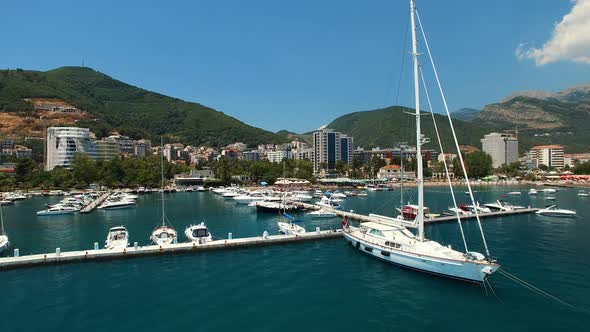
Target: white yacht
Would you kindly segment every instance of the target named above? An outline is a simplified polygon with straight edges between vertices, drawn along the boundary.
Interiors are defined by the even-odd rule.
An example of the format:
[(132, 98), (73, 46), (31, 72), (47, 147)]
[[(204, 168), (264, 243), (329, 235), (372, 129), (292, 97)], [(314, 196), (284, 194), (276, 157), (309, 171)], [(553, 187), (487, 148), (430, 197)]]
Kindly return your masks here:
[(578, 192), (577, 196), (583, 197), (587, 197), (590, 196), (590, 194), (582, 190)]
[(542, 190), (545, 194), (549, 194), (556, 193), (557, 191), (556, 189), (550, 188), (546, 188)]
[(205, 187), (203, 186), (198, 186), (194, 189), (198, 192), (202, 192), (206, 191)]
[(496, 202), (492, 203), (488, 203), (484, 204), (484, 207), (486, 207), (492, 211), (511, 211), (519, 209), (523, 209), (526, 207), (512, 205), (506, 201), (502, 200), (497, 200)]
[(528, 193), (530, 195), (537, 195), (538, 193), (537, 189), (533, 188), (531, 188)]
[(521, 195), (521, 192), (519, 191), (513, 191), (506, 194), (510, 195)]
[(325, 196), (320, 200), (321, 201), (314, 204), (323, 208), (332, 209), (336, 209), (340, 210), (344, 208), (343, 207), (333, 200), (331, 197), (329, 198)]
[[(346, 240), (361, 252), (390, 263), (415, 270), (471, 282), (482, 283), (499, 268), (489, 251), (478, 214), (475, 214), (482, 238), (487, 257), (480, 253), (468, 250), (462, 226), (460, 230), (466, 252), (461, 252), (448, 246), (444, 246), (437, 242), (424, 238), (424, 185), (423, 162), (422, 158), (416, 158), (418, 205), (414, 220), (417, 230), (416, 235), (411, 232), (402, 224), (369, 222), (361, 223), (358, 227), (354, 227), (346, 222), (343, 226), (343, 234)], [(410, 0), (410, 16), (412, 40), (412, 50), (414, 83), (416, 146), (416, 155), (420, 156), (423, 152), (421, 146), (431, 141), (421, 134), (420, 85), (419, 77), (422, 73), (418, 63), (418, 57), (421, 53), (417, 50), (417, 31), (416, 18), (420, 26), (423, 38), (421, 45), (425, 45), (428, 56), (432, 63), (432, 68), (439, 82), (436, 69), (420, 19), (415, 10), (415, 0)], [(465, 178), (472, 204), (476, 205), (462, 155), (458, 154), (463, 173)], [(445, 100), (443, 97), (445, 109), (453, 136), (455, 148), (459, 151), (459, 144), (455, 135), (451, 117)], [(436, 125), (433, 120), (442, 154), (444, 153)], [(432, 107), (429, 108), (433, 118)], [(449, 186), (453, 186), (449, 178)], [(457, 224), (461, 225), (460, 217)], [(441, 95), (445, 97), (441, 88)], [(422, 76), (422, 82), (426, 85)]]
[(202, 223), (195, 225), (191, 225), (185, 229), (185, 236), (191, 241), (199, 244), (203, 244), (212, 241), (212, 236), (209, 232), (204, 222), (200, 222)]
[(80, 209), (74, 207), (66, 206), (59, 206), (57, 207), (52, 207), (45, 210), (39, 211), (35, 214), (38, 216), (63, 215), (68, 214), (73, 214), (80, 211)]
[(327, 210), (326, 210), (322, 208), (322, 209), (307, 213), (307, 215), (311, 217), (312, 218), (333, 218), (337, 216), (335, 212)]
[(544, 216), (557, 217), (574, 217), (576, 216), (576, 212), (572, 210), (563, 209), (559, 209), (556, 205), (552, 205), (548, 207), (547, 207), (536, 212), (536, 214)]
[(252, 192), (250, 193), (246, 193), (233, 197), (233, 201), (234, 200), (239, 204), (249, 204), (253, 202), (263, 201), (268, 196), (261, 192)]
[(347, 198), (347, 195), (343, 193), (337, 191), (333, 193), (332, 192), (331, 197), (336, 198), (341, 198), (339, 199), (346, 198)]
[(314, 198), (306, 192), (294, 192), (294, 194), (289, 198), (295, 201), (304, 202), (309, 202)]
[(130, 208), (135, 206), (137, 202), (133, 201), (130, 201), (125, 199), (121, 199), (119, 200), (107, 200), (97, 207), (99, 209), (103, 209), (110, 210), (117, 209)]
[(112, 227), (109, 231), (106, 239), (104, 249), (123, 249), (129, 246), (128, 232), (124, 226), (118, 226)]
[(315, 198), (321, 198), (325, 195), (324, 194), (321, 190), (317, 189), (319, 190), (315, 190), (313, 194), (311, 195)]
[(14, 203), (14, 201), (2, 199), (1, 201), (0, 199), (0, 205), (13, 205)]

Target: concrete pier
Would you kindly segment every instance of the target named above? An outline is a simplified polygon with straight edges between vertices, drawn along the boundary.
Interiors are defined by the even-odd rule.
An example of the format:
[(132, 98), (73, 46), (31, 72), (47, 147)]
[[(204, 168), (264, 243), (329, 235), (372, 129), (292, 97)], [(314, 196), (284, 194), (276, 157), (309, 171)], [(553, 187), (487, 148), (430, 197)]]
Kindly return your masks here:
[(0, 270), (12, 269), (43, 265), (50, 265), (105, 260), (122, 259), (158, 255), (182, 253), (194, 253), (212, 250), (217, 250), (241, 248), (255, 247), (331, 239), (342, 237), (342, 230), (332, 230), (320, 231), (316, 230), (301, 234), (295, 235), (272, 235), (247, 238), (216, 240), (204, 244), (188, 243), (180, 243), (167, 246), (150, 245), (146, 246), (139, 246), (135, 245), (124, 249), (100, 249), (96, 250), (92, 249), (79, 251), (62, 252), (58, 247), (55, 252), (50, 253), (11, 257), (0, 258)]
[[(387, 223), (387, 220), (374, 215), (370, 216), (333, 209), (330, 211), (341, 217), (342, 217), (363, 222), (370, 222)], [(507, 216), (521, 214), (527, 214), (534, 213), (540, 209), (537, 208), (527, 208), (523, 209), (519, 209), (511, 211), (501, 211), (485, 213), (480, 213), (479, 215), (480, 219)], [(434, 218), (425, 218), (425, 224), (432, 224), (446, 222), (452, 222), (457, 220), (457, 218), (454, 214), (453, 216), (442, 216)], [(295, 204), (299, 205), (308, 210), (318, 210), (323, 208), (316, 205), (306, 203), (296, 202)], [(475, 215), (460, 216), (460, 220), (475, 219)]]
[(99, 206), (101, 204), (109, 197), (110, 193), (108, 192), (107, 192), (103, 194), (95, 200), (89, 204), (80, 211), (80, 213), (89, 213)]

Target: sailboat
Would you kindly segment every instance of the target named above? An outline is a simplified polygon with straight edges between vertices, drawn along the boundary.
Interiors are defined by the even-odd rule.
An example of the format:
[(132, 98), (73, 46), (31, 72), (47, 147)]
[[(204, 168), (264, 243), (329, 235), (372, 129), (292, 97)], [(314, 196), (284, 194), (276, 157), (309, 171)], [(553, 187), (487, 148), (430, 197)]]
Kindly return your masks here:
[(0, 206), (0, 253), (2, 252), (10, 245), (8, 237), (5, 232), (4, 226), (3, 213), (1, 203)]
[[(164, 246), (169, 245), (176, 242), (177, 236), (177, 231), (171, 226), (166, 224), (167, 217), (165, 213), (164, 190), (164, 175), (163, 168), (164, 170), (163, 155), (163, 150), (161, 153), (161, 189), (162, 212), (161, 221), (162, 225), (158, 227), (153, 230), (150, 238), (153, 243), (157, 245)], [(163, 142), (161, 139), (161, 147), (163, 147)]]
[[(426, 239), (424, 235), (424, 181), (421, 145), (429, 141), (421, 133), (419, 76), (420, 70), (418, 60), (416, 20), (420, 25), (424, 44), (429, 55), (449, 120), (455, 143), (455, 147), (459, 150), (458, 143), (438, 76), (420, 19), (415, 7), (415, 0), (410, 0), (410, 15), (412, 39), (412, 48), (416, 127), (416, 149), (418, 196), (418, 202), (414, 222), (417, 229), (417, 234), (412, 233), (402, 222), (383, 222), (375, 221), (362, 223), (357, 227), (353, 227), (346, 222), (343, 226), (343, 234), (346, 240), (354, 247), (366, 254), (392, 264), (432, 274), (471, 282), (482, 283), (500, 267), (495, 260), (491, 258), (479, 218), (479, 212), (475, 210), (475, 215), (482, 237), (487, 256), (480, 253), (468, 250), (459, 214), (457, 218), (465, 247), (465, 252), (454, 250), (449, 246), (445, 246), (435, 241)], [(469, 179), (465, 170), (463, 158), (458, 153), (472, 203), (476, 205)], [(448, 168), (445, 162), (445, 167), (448, 182), (452, 189)], [(442, 154), (442, 146), (435, 121), (435, 128)], [(432, 113), (432, 109), (426, 87), (424, 83), (426, 96)], [(457, 206), (455, 196), (452, 190), (451, 191), (455, 207)]]

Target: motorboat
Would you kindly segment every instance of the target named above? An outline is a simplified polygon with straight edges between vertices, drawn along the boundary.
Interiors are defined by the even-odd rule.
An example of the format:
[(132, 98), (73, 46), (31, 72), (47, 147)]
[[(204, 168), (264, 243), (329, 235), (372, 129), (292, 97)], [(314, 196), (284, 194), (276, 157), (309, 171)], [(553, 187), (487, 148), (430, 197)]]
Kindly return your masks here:
[(581, 197), (586, 197), (590, 196), (590, 194), (582, 190), (583, 191), (579, 191), (577, 195)]
[(513, 191), (506, 194), (510, 195), (521, 195), (521, 192), (519, 191)]
[(336, 209), (341, 210), (344, 208), (336, 202), (331, 198), (325, 196), (320, 200), (321, 201), (314, 204), (323, 208), (332, 209)]
[(324, 194), (321, 190), (315, 190), (313, 194), (311, 195), (315, 198), (321, 198), (325, 195)]
[(239, 204), (248, 204), (254, 202), (262, 201), (266, 199), (267, 195), (264, 194), (260, 192), (253, 192), (251, 193), (246, 193), (233, 197), (233, 201), (234, 200)]
[(120, 209), (134, 207), (136, 203), (135, 201), (132, 201), (124, 199), (119, 199), (121, 200), (108, 200), (104, 202), (99, 206), (96, 208), (100, 209), (111, 210), (116, 209)]
[(364, 191), (360, 191), (358, 194), (358, 197), (368, 197), (368, 193)]
[(547, 196), (546, 195), (545, 200), (556, 200), (556, 197), (554, 196)]
[(306, 192), (294, 192), (294, 194), (290, 197), (288, 198), (294, 201), (304, 202), (308, 202), (312, 200), (314, 198)]
[[(468, 244), (464, 241), (465, 252), (459, 251), (426, 238), (424, 228), (426, 213), (424, 203), (424, 181), (423, 162), (422, 158), (416, 158), (417, 196), (417, 209), (409, 208), (408, 214), (413, 214), (417, 230), (415, 235), (403, 225), (365, 222), (356, 227), (348, 224), (346, 220), (343, 225), (343, 235), (346, 241), (359, 251), (370, 256), (395, 265), (432, 274), (470, 282), (482, 283), (501, 267), (491, 256), (478, 215), (476, 217), (484, 247), (486, 255), (468, 250)], [(418, 61), (418, 56), (423, 53), (418, 50), (417, 35), (418, 31), (422, 32), (421, 44), (427, 48), (428, 57), (431, 61), (434, 73), (437, 73), (419, 15), (420, 31), (417, 24), (415, 4), (416, 0), (410, 0), (410, 17), (412, 40), (412, 50), (411, 55), (413, 59), (414, 106), (416, 122), (415, 129), (416, 156), (422, 156), (422, 145), (431, 141), (422, 134), (421, 124), (420, 77), (421, 70)], [(471, 185), (460, 153), (461, 168), (464, 174), (472, 204), (476, 205), (471, 189)], [(455, 149), (459, 150), (459, 144), (450, 120)], [(463, 228), (459, 227), (463, 239), (465, 239)], [(450, 115), (445, 99), (445, 111)], [(443, 154), (442, 143), (439, 143)], [(437, 138), (440, 142), (437, 129)], [(441, 87), (441, 95), (444, 95)], [(405, 207), (401, 209), (403, 214)]]
[(573, 210), (561, 209), (558, 208), (557, 205), (552, 205), (547, 207), (536, 212), (536, 214), (544, 216), (557, 217), (575, 217), (577, 212)]
[(537, 195), (538, 193), (538, 192), (535, 188), (531, 188), (528, 193), (530, 195)]
[(546, 194), (550, 194), (558, 192), (556, 191), (558, 190), (551, 188), (544, 188), (542, 191)]
[(448, 211), (442, 213), (445, 215), (453, 216), (458, 214), (460, 216), (469, 216), (475, 213), (472, 210), (468, 208), (467, 204), (461, 204), (456, 207), (450, 207), (449, 206)]
[(287, 213), (283, 213), (283, 216), (289, 221), (285, 222), (277, 222), (278, 227), (280, 232), (286, 235), (292, 235), (301, 234), (306, 232), (305, 228), (297, 224), (298, 223), (302, 221), (298, 220), (295, 220), (295, 218)]
[(16, 192), (12, 192), (14, 193), (8, 193), (5, 198), (6, 200), (15, 201), (21, 200), (25, 200), (27, 197), (25, 194)]
[(35, 214), (38, 216), (63, 215), (68, 214), (73, 214), (80, 211), (81, 210), (73, 207), (64, 206), (60, 206), (58, 207), (52, 207), (45, 210), (39, 211)]
[(106, 239), (104, 249), (123, 249), (129, 246), (128, 232), (124, 226), (118, 226), (112, 227), (109, 231)]
[[(405, 220), (415, 220), (418, 214), (419, 206), (417, 205), (411, 204), (407, 204), (409, 205), (405, 205), (402, 209), (397, 208), (397, 209), (401, 214), (402, 218)], [(424, 215), (425, 219), (430, 219), (435, 218), (440, 216), (440, 214), (437, 214), (431, 213), (429, 208), (427, 207), (423, 207)]]
[(271, 200), (266, 200), (262, 201), (256, 202), (251, 203), (256, 207), (257, 211), (264, 212), (290, 211), (295, 211), (300, 210), (300, 207), (292, 203), (288, 202), (277, 201)]
[(195, 225), (191, 225), (185, 229), (185, 235), (190, 241), (195, 243), (202, 244), (212, 241), (212, 236), (209, 232), (204, 222), (200, 222), (202, 223)]
[(524, 209), (526, 207), (512, 205), (506, 201), (502, 200), (497, 200), (496, 202), (483, 204), (485, 205), (483, 206), (488, 208), (492, 211), (512, 211), (520, 209)]
[(306, 214), (312, 218), (333, 218), (337, 216), (335, 212), (323, 209), (322, 209), (311, 212), (310, 212)]
[(14, 203), (15, 202), (11, 200), (7, 200), (3, 199), (4, 200), (0, 200), (0, 205), (13, 205)]
[(205, 187), (203, 186), (197, 186), (195, 189), (195, 191), (200, 192), (202, 192), (206, 191)]
[(333, 198), (337, 198), (338, 200), (338, 198), (342, 199), (343, 198), (347, 198), (347, 195), (343, 193), (339, 192), (335, 192), (331, 194), (332, 199)]

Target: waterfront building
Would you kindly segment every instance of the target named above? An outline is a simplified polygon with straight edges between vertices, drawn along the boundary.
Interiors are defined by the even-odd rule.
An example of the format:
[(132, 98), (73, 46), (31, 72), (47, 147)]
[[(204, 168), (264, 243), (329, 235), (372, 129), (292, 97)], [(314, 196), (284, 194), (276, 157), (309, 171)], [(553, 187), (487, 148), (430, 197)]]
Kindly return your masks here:
[(533, 147), (530, 152), (530, 156), (534, 163), (535, 167), (540, 167), (540, 165), (544, 165), (548, 167), (563, 168), (565, 164), (564, 161), (564, 147), (560, 145), (542, 145)]
[(290, 151), (284, 150), (279, 150), (277, 151), (268, 151), (266, 154), (268, 160), (273, 163), (279, 163), (283, 161), (285, 159), (290, 159)]
[(377, 177), (379, 179), (385, 179), (389, 180), (394, 179), (399, 179), (401, 176), (401, 167), (398, 165), (391, 164), (393, 165), (387, 165), (380, 168), (378, 172)]
[(335, 169), (336, 163), (339, 160), (343, 161), (348, 164), (352, 164), (353, 156), (353, 138), (338, 132), (333, 131), (332, 129), (323, 128), (313, 133), (313, 141), (312, 158), (314, 174), (319, 174), (323, 166), (325, 166), (327, 171)]
[(291, 150), (291, 157), (292, 159), (301, 160), (311, 160), (312, 153), (312, 149), (310, 148), (306, 148), (302, 149), (295, 149)]
[(46, 150), (46, 155), (45, 170), (51, 170), (58, 166), (65, 167), (69, 167), (73, 158), (76, 153), (81, 153), (89, 155), (93, 160), (95, 157), (95, 145), (90, 138), (90, 132), (88, 128), (68, 127), (47, 127)]
[(483, 151), (491, 156), (492, 160), (492, 166), (496, 168), (518, 161), (518, 139), (511, 134), (499, 133), (494, 132), (486, 135), (481, 140)]
[(120, 153), (120, 143), (114, 140), (100, 140), (95, 142), (95, 161), (106, 161), (111, 160), (118, 157)]

